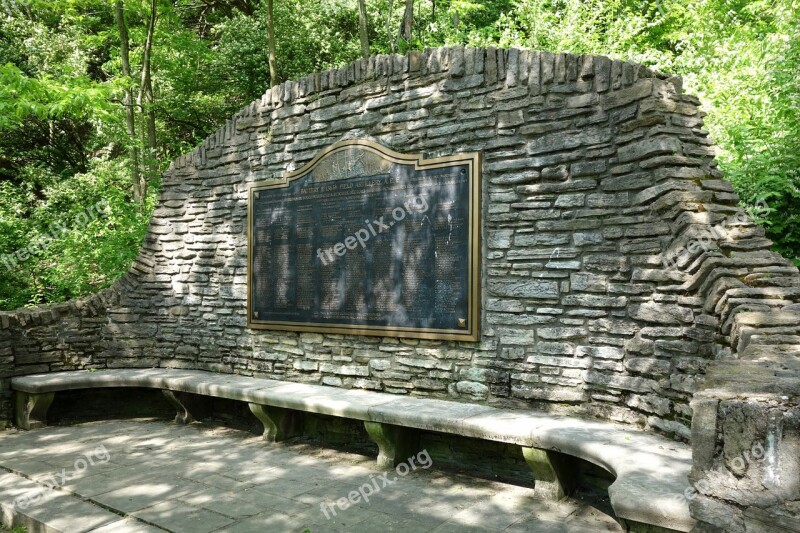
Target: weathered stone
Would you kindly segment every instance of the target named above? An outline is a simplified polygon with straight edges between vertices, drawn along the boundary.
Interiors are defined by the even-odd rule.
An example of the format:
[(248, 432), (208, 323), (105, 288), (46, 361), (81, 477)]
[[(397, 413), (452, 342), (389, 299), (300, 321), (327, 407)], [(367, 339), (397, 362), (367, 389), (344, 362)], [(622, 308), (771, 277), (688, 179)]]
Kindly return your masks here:
[(598, 244), (602, 244), (605, 240), (602, 234), (597, 232), (577, 232), (573, 235), (573, 239), (575, 246), (582, 246)]
[(600, 193), (596, 193), (587, 195), (587, 207), (615, 207), (626, 206), (630, 204), (628, 193), (623, 192), (621, 193), (608, 194)]
[(569, 236), (562, 234), (532, 233), (517, 233), (514, 237), (513, 244), (517, 247), (553, 246), (569, 244)]
[(572, 355), (575, 351), (575, 347), (572, 343), (550, 342), (541, 341), (536, 343), (534, 351), (538, 354), (542, 353), (544, 354), (567, 355)]
[(515, 111), (507, 111), (498, 113), (497, 124), (498, 128), (510, 128), (518, 126), (524, 123), (524, 118), (522, 110)]
[(562, 304), (570, 306), (587, 307), (604, 307), (608, 308), (623, 307), (627, 304), (627, 298), (623, 297), (614, 297), (597, 295), (571, 294), (563, 297), (562, 300)]
[(680, 153), (681, 148), (681, 144), (679, 139), (672, 137), (660, 136), (662, 137), (654, 137), (632, 143), (619, 149), (617, 153), (617, 158), (619, 162), (626, 162), (645, 158), (660, 154), (673, 154)]
[(497, 230), (489, 232), (488, 247), (495, 249), (506, 249), (511, 247), (511, 239), (513, 235), (513, 230)]
[(649, 395), (643, 396), (634, 394), (629, 396), (626, 402), (627, 405), (633, 408), (648, 412), (654, 413), (660, 416), (665, 416), (671, 412), (671, 401), (665, 398), (662, 398), (656, 395)]
[(607, 109), (623, 106), (651, 95), (653, 88), (653, 81), (650, 79), (644, 79), (632, 86), (607, 94), (602, 99), (602, 106)]
[(532, 345), (535, 339), (534, 330), (517, 329), (507, 328), (497, 328), (498, 335), (503, 339), (503, 343), (507, 345), (520, 345), (525, 346)]
[(489, 387), (481, 383), (466, 381), (460, 381), (456, 383), (456, 389), (459, 394), (467, 395), (475, 399), (487, 399), (489, 392)]
[(532, 355), (527, 358), (527, 362), (536, 364), (572, 368), (590, 368), (590, 363), (588, 359), (583, 359), (537, 355)]
[(570, 168), (570, 173), (572, 177), (591, 176), (603, 174), (607, 168), (607, 163), (603, 160), (596, 160), (598, 161), (579, 162), (573, 163)]
[(660, 324), (678, 324), (691, 322), (693, 318), (693, 314), (691, 310), (677, 305), (661, 304), (648, 302), (643, 304), (631, 306), (629, 311), (630, 315), (633, 319)]
[(562, 194), (556, 199), (555, 204), (556, 207), (582, 207), (585, 203), (585, 194)]
[(624, 349), (611, 346), (578, 346), (576, 354), (579, 357), (594, 357), (606, 359), (614, 359), (618, 360), (623, 358), (625, 355)]
[(669, 373), (670, 369), (670, 362), (668, 361), (652, 358), (633, 358), (625, 361), (625, 368), (630, 371), (643, 374), (652, 375), (664, 375)]
[(581, 273), (572, 273), (570, 276), (570, 283), (572, 290), (587, 292), (598, 292), (605, 293), (608, 287), (608, 279), (606, 275), (579, 272)]
[(525, 460), (533, 471), (536, 482), (535, 494), (537, 498), (556, 501), (564, 498), (572, 492), (577, 482), (577, 474), (574, 463), (565, 455), (558, 452), (527, 447), (523, 447), (522, 450)]
[(558, 282), (536, 279), (527, 279), (518, 281), (502, 280), (490, 280), (488, 286), (489, 292), (497, 296), (515, 297), (524, 298), (555, 298), (559, 296), (560, 291)]
[(626, 390), (642, 393), (647, 393), (657, 391), (657, 382), (644, 378), (622, 376), (615, 374), (608, 374), (600, 372), (590, 371), (587, 373), (586, 382), (617, 389)]
[(561, 181), (566, 180), (569, 176), (569, 172), (566, 165), (560, 165), (556, 167), (546, 167), (542, 169), (541, 173), (541, 177), (543, 180), (554, 181)]
[(586, 334), (586, 329), (579, 327), (544, 327), (536, 329), (538, 338), (546, 340), (553, 340), (572, 339), (584, 337)]
[[(774, 425), (791, 409), (776, 391), (791, 386), (797, 375), (791, 358), (797, 353), (798, 294), (771, 290), (798, 286), (797, 268), (767, 250), (768, 243), (746, 218), (738, 219), (734, 192), (713, 161), (713, 146), (703, 131), (697, 100), (682, 94), (680, 83), (635, 65), (600, 57), (459, 47), (398, 56), (382, 56), (271, 89), (192, 152), (175, 160), (167, 172), (148, 235), (130, 273), (103, 294), (60, 306), (0, 313), (0, 385), (15, 375), (68, 369), (149, 366), (212, 369), (219, 372), (257, 374), (271, 378), (439, 397), (462, 395), (465, 400), (564, 402), (588, 413), (624, 423), (647, 423), (647, 428), (686, 440), (692, 414), (687, 401), (701, 389), (701, 374), (713, 385), (754, 402), (765, 396), (776, 411), (758, 417), (737, 407), (720, 411), (719, 419), (696, 444), (696, 458), (709, 456), (693, 482), (711, 474), (715, 460), (728, 468), (745, 435), (768, 419), (777, 450), (791, 449), (794, 428)], [(452, 342), (256, 330), (247, 329), (247, 189), (254, 182), (278, 177), (311, 161), (322, 149), (342, 139), (363, 138), (406, 152), (445, 156), (466, 152), (482, 152), (485, 190), (478, 246), (483, 247), (481, 312), (484, 319), (479, 342)], [(719, 522), (722, 508), (731, 527), (758, 529), (764, 515), (727, 481), (713, 484), (694, 514)], [(708, 250), (698, 247), (699, 228), (713, 228), (736, 217)], [(0, 422), (11, 417), (8, 387), (0, 386)], [(687, 247), (685, 259), (669, 266), (668, 252)]]

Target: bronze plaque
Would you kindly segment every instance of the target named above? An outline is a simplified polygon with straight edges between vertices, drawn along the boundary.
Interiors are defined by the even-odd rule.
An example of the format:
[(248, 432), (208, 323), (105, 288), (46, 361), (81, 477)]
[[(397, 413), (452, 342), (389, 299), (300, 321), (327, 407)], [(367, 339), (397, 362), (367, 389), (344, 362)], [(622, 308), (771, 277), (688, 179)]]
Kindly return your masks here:
[(374, 143), (358, 140), (338, 142), (326, 149), (304, 167), (279, 179), (252, 184), (249, 192), (248, 245), (248, 325), (253, 328), (280, 330), (475, 341), (479, 339), (479, 307), (480, 157), (477, 152), (427, 160), (420, 155), (401, 155)]

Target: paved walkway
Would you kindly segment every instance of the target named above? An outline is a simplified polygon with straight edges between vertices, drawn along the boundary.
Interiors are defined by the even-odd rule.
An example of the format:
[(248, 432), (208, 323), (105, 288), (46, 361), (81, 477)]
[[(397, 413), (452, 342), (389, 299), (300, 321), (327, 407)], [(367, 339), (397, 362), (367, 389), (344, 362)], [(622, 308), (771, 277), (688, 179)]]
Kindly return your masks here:
[[(380, 532), (389, 531), (446, 533), (464, 531), (562, 533), (623, 531), (615, 521), (588, 505), (573, 501), (547, 503), (535, 500), (531, 489), (436, 470), (423, 454), (417, 458), (418, 467), (402, 476), (392, 470), (385, 479), (373, 459), (305, 444), (271, 445), (248, 433), (232, 429), (197, 425), (181, 426), (151, 419), (89, 423), (24, 432), (0, 431), (0, 505), (6, 517), (12, 511), (48, 525), (49, 531), (111, 533), (170, 531), (193, 533), (220, 532)], [(351, 505), (343, 511), (335, 502)]]

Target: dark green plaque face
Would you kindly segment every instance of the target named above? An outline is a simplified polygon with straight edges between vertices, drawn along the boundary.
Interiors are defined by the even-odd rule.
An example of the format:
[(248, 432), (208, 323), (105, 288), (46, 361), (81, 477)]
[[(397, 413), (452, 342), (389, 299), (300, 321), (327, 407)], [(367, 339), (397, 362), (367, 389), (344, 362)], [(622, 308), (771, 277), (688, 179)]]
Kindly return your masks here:
[(479, 333), (478, 314), (479, 282), (479, 155), (474, 153), (430, 160), (396, 153), (367, 141), (347, 141), (331, 146), (303, 168), (278, 180), (253, 184), (249, 199), (249, 282), (248, 323), (252, 328), (440, 339), (478, 340)]

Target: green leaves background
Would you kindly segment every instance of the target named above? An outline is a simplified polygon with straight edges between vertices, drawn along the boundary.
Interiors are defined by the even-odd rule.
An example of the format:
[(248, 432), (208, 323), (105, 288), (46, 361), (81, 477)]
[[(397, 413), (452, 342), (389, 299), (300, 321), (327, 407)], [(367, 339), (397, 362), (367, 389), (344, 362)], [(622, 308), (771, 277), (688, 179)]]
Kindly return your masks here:
[[(578, 53), (596, 53), (631, 60), (684, 78), (686, 91), (699, 96), (708, 114), (705, 125), (718, 145), (720, 164), (746, 204), (765, 202), (770, 207), (761, 220), (779, 252), (796, 259), (800, 254), (800, 0), (687, 0), (630, 1), (626, 0), (415, 0), (414, 32), (408, 42), (398, 36), (405, 6), (403, 0), (367, 0), (372, 53), (389, 53), (452, 44), (515, 46)], [(57, 221), (70, 220), (102, 198), (110, 202), (110, 216), (92, 221), (82, 232), (71, 232), (13, 270), (0, 266), (0, 309), (71, 299), (106, 287), (129, 268), (143, 238), (158, 190), (158, 177), (152, 175), (148, 199), (142, 207), (132, 200), (121, 89), (140, 81), (121, 77), (120, 43), (111, 2), (104, 0), (36, 0), (0, 16), (0, 256), (25, 248)], [(170, 160), (194, 147), (240, 108), (261, 95), (268, 85), (265, 3), (259, 0), (159, 0), (152, 62), (160, 164), (163, 170)], [(357, 0), (274, 0), (279, 76), (284, 81), (360, 58)], [(150, 3), (144, 0), (125, 0), (125, 12), (130, 34), (132, 71), (138, 72)]]

